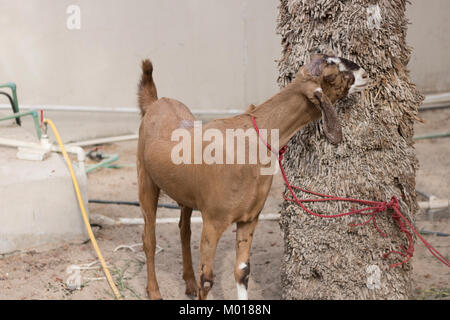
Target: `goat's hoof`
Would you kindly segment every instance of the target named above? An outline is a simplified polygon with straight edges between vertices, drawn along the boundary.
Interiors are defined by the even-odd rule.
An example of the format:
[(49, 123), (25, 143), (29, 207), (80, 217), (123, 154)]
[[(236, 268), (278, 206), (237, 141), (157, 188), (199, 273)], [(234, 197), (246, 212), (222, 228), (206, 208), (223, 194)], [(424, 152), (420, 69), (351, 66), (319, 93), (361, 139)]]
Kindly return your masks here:
[(195, 281), (191, 282), (193, 283), (186, 283), (186, 289), (185, 294), (194, 301), (197, 296), (198, 291), (198, 287)]
[(192, 300), (196, 300), (197, 294), (196, 292), (190, 292), (186, 291), (186, 295)]
[(160, 293), (158, 292), (148, 292), (149, 299), (152, 300), (163, 300)]
[(199, 289), (198, 292), (198, 300), (207, 300), (207, 295), (208, 297), (209, 290), (205, 290)]

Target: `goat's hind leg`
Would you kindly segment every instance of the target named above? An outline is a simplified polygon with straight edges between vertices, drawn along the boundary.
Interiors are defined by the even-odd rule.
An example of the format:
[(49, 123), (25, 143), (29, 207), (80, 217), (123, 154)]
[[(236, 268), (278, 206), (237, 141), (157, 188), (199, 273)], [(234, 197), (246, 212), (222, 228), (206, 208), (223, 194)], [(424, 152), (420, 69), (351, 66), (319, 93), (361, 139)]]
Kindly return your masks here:
[(190, 246), (191, 238), (191, 234), (190, 221), (192, 212), (192, 208), (181, 206), (180, 222), (179, 223), (181, 243), (182, 248), (183, 270), (183, 278), (186, 284), (186, 289), (185, 294), (192, 298), (197, 296), (198, 287), (195, 278), (195, 276), (192, 264), (191, 245)]
[(146, 255), (148, 280), (147, 287), (147, 291), (150, 299), (155, 300), (162, 299), (156, 277), (155, 268), (155, 259), (156, 237), (155, 233), (156, 213), (160, 189), (156, 186), (148, 175), (144, 171), (140, 171), (138, 176), (139, 184), (139, 198), (141, 209), (145, 223), (143, 237), (143, 247)]

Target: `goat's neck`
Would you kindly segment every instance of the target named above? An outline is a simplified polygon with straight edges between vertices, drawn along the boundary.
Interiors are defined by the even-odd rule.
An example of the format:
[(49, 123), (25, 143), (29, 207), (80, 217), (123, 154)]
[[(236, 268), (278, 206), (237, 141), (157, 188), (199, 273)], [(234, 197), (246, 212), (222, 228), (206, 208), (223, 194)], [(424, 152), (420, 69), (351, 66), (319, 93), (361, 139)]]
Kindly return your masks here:
[(302, 128), (309, 123), (320, 118), (321, 112), (302, 94), (296, 90), (295, 83), (291, 84), (262, 104), (257, 107), (252, 113), (255, 118), (257, 124), (260, 129), (267, 129), (269, 136), (272, 129), (279, 129), (279, 146), (280, 148), (287, 144), (290, 138), (298, 132)]

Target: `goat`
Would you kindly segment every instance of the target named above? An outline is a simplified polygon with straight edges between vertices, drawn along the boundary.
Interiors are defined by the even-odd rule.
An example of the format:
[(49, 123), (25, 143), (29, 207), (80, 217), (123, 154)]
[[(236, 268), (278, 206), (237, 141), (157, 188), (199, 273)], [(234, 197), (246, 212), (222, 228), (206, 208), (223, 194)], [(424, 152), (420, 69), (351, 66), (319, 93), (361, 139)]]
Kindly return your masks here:
[[(156, 87), (152, 77), (153, 67), (149, 59), (142, 62), (142, 75), (139, 87), (139, 105), (142, 116), (139, 132), (137, 159), (137, 168), (140, 203), (145, 222), (143, 244), (147, 260), (148, 283), (147, 290), (150, 299), (161, 299), (155, 272), (155, 222), (159, 192), (163, 190), (180, 205), (181, 211), (179, 224), (182, 250), (183, 272), (187, 295), (202, 300), (206, 298), (214, 283), (213, 265), (217, 244), (222, 234), (232, 223), (236, 223), (236, 259), (234, 272), (238, 299), (248, 299), (247, 289), (250, 271), (250, 249), (256, 225), (272, 184), (273, 175), (260, 175), (263, 163), (226, 165), (214, 164), (174, 164), (171, 160), (171, 151), (176, 143), (171, 138), (172, 132), (180, 127), (192, 132), (195, 118), (186, 106), (177, 100), (166, 98), (158, 99)], [(322, 117), (324, 132), (331, 143), (339, 143), (342, 137), (341, 127), (332, 104), (351, 93), (360, 91), (367, 86), (369, 80), (365, 71), (353, 62), (334, 56), (320, 54), (313, 56), (310, 62), (300, 68), (296, 78), (277, 94), (258, 106), (251, 105), (244, 114), (225, 119), (217, 119), (204, 124), (201, 130), (214, 129), (224, 133), (228, 129), (253, 129), (251, 118), (252, 115), (260, 128), (279, 130), (279, 145), (284, 146), (294, 134), (307, 124)], [(201, 236), (199, 278), (196, 282), (192, 262), (190, 241), (191, 237), (190, 220), (193, 207), (201, 211), (203, 223)], [(225, 151), (225, 143), (220, 146)]]

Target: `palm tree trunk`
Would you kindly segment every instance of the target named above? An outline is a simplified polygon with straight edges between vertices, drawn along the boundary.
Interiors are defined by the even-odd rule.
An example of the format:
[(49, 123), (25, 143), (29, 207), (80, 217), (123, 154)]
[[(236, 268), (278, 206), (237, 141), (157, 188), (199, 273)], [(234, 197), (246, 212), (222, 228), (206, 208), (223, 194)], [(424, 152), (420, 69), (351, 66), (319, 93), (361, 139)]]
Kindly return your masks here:
[[(406, 0), (373, 1), (367, 0), (282, 0), (279, 8), (278, 31), (282, 38), (283, 56), (279, 63), (279, 86), (283, 87), (291, 81), (299, 68), (309, 57), (310, 52), (317, 49), (325, 53), (331, 49), (338, 55), (354, 61), (364, 68), (371, 77), (373, 85), (362, 93), (347, 99), (336, 106), (343, 128), (343, 143), (336, 147), (330, 144), (323, 135), (320, 121), (308, 126), (291, 139), (284, 163), (290, 183), (321, 193), (378, 201), (389, 201), (394, 194), (399, 198), (403, 215), (413, 222), (417, 208), (415, 186), (415, 172), (418, 165), (414, 150), (413, 135), (413, 124), (423, 97), (409, 79), (407, 67), (411, 50), (406, 44), (407, 19), (405, 15)], [(410, 262), (396, 268), (390, 268), (391, 264), (401, 261), (402, 257), (394, 254), (383, 260), (383, 254), (407, 245), (407, 239), (393, 220), (391, 209), (378, 215), (377, 225), (388, 235), (382, 238), (372, 224), (352, 228), (348, 224), (364, 222), (368, 217), (346, 217), (334, 219), (323, 219), (311, 216), (301, 210), (297, 205), (286, 201), (283, 205), (282, 216), (280, 223), (284, 236), (285, 247), (282, 268), (283, 299), (407, 299), (412, 295)], [(310, 209), (331, 214), (350, 210), (354, 205), (343, 203), (332, 202), (308, 205)], [(312, 198), (304, 195), (298, 198)]]

